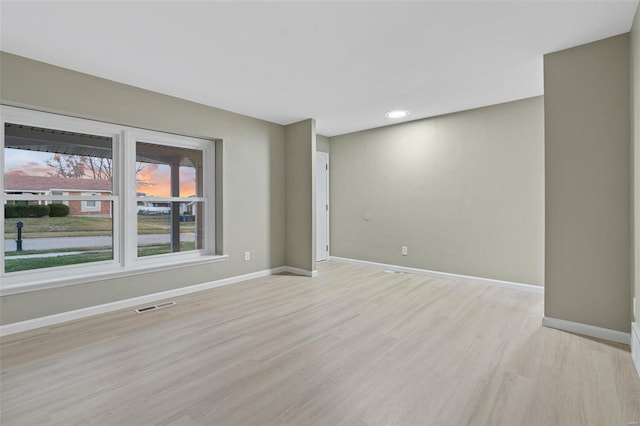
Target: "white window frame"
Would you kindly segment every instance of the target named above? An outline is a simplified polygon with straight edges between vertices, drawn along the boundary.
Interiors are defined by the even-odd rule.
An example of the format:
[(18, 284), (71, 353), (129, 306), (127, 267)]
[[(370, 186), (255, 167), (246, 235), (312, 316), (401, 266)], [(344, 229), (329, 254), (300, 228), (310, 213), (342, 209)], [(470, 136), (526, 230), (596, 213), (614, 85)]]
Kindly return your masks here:
[[(7, 200), (39, 200), (49, 203), (53, 201), (82, 201), (112, 202), (113, 234), (113, 260), (5, 273), (5, 262), (4, 243), (0, 244), (0, 295), (8, 295), (48, 288), (79, 284), (196, 264), (223, 261), (228, 256), (216, 254), (215, 225), (215, 141), (175, 135), (49, 113), (1, 105), (0, 110), (0, 122), (2, 129), (0, 137), (0, 203), (5, 204)], [(135, 186), (135, 140), (202, 150), (203, 155), (203, 179), (203, 191), (202, 200), (205, 204), (204, 249), (137, 258), (137, 200)], [(113, 195), (88, 196), (35, 195), (4, 195), (4, 133), (5, 122), (65, 131), (71, 131), (113, 138)], [(4, 235), (4, 218), (0, 222), (0, 235)], [(167, 201), (173, 201), (173, 197), (168, 197)]]
[[(126, 217), (124, 231), (126, 235), (135, 235), (136, 239), (130, 238), (125, 241), (126, 247), (126, 263), (144, 266), (159, 266), (165, 264), (168, 259), (184, 260), (188, 261), (196, 257), (215, 255), (215, 184), (215, 171), (213, 166), (215, 162), (215, 151), (213, 142), (205, 140), (140, 129), (132, 129), (125, 132), (124, 137), (126, 147), (124, 151), (124, 162), (127, 166), (124, 175), (124, 184), (127, 194)], [(164, 202), (185, 201), (185, 197), (145, 197), (136, 195), (136, 148), (137, 142), (141, 142), (197, 150), (201, 150), (203, 155), (203, 165), (211, 165), (203, 168), (203, 194), (198, 197), (192, 197), (188, 200), (204, 202), (204, 249), (170, 253), (149, 256), (138, 257), (137, 234), (138, 236), (137, 223), (138, 201), (149, 201)]]

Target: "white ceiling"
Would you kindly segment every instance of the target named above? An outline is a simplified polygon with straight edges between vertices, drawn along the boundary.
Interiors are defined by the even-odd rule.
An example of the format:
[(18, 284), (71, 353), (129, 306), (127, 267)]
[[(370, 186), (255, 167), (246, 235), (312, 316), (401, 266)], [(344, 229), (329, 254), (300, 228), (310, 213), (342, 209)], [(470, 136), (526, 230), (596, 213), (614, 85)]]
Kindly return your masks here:
[[(570, 1), (390, 1), (296, 2), (142, 1), (1, 1), (0, 6), (0, 48), (4, 51), (173, 96), (283, 124), (315, 117), (318, 133), (329, 136), (543, 94), (543, 54), (630, 31), (638, 0)], [(412, 111), (407, 118), (393, 121), (385, 117), (386, 110), (405, 109)]]

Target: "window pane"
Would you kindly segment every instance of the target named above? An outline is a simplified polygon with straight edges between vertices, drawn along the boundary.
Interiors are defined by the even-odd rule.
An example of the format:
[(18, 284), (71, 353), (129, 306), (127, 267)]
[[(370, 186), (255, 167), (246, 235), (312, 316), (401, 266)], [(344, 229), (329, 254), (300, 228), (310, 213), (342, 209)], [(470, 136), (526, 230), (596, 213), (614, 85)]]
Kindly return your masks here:
[(203, 249), (203, 221), (199, 219), (204, 217), (204, 202), (176, 202), (168, 203), (138, 202), (138, 256), (141, 257), (159, 254), (197, 250)]
[(137, 142), (136, 149), (136, 191), (138, 195), (162, 197), (181, 197), (202, 196), (202, 162), (203, 155), (202, 151), (182, 148), (159, 145), (141, 142)]
[[(5, 127), (4, 166), (4, 193), (9, 197), (13, 195), (60, 196), (59, 201), (33, 200), (8, 200), (5, 209), (5, 272), (12, 272), (107, 260), (113, 260), (113, 202), (97, 199), (112, 195), (112, 139), (101, 136), (7, 123)], [(64, 199), (65, 196), (77, 196), (82, 195), (96, 196), (96, 200), (81, 201)], [(18, 223), (22, 224), (21, 235), (18, 239)], [(65, 204), (56, 208), (56, 204)]]
[(66, 193), (70, 195), (79, 195), (83, 192), (88, 191), (105, 195), (112, 195), (112, 139), (106, 137), (6, 123), (5, 128), (4, 166), (5, 180), (5, 193), (20, 194), (47, 195)]
[[(113, 223), (111, 218), (82, 215), (72, 216), (54, 217), (46, 216), (39, 217), (10, 217), (4, 219), (5, 233), (4, 237), (5, 251), (5, 272), (12, 272), (108, 260), (113, 260)], [(21, 223), (21, 235), (18, 239), (18, 227)], [(100, 202), (111, 207), (111, 201)], [(45, 208), (45, 202), (40, 203)], [(77, 201), (69, 201), (70, 204)]]

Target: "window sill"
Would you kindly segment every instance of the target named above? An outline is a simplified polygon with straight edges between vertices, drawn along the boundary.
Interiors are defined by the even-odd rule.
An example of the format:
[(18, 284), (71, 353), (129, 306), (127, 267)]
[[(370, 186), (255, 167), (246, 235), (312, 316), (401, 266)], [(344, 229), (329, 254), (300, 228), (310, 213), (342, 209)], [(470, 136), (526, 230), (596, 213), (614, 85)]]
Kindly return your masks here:
[(11, 281), (17, 281), (7, 276), (2, 277), (2, 285), (0, 289), (0, 296), (5, 296), (36, 291), (114, 279), (142, 274), (212, 263), (227, 261), (228, 255), (203, 255), (197, 257), (187, 258), (179, 262), (169, 264), (163, 259), (157, 262), (147, 261), (139, 265), (132, 266), (126, 268), (122, 267), (108, 271), (90, 274), (86, 273), (62, 277), (58, 279), (42, 279), (25, 282), (22, 278), (20, 283)]

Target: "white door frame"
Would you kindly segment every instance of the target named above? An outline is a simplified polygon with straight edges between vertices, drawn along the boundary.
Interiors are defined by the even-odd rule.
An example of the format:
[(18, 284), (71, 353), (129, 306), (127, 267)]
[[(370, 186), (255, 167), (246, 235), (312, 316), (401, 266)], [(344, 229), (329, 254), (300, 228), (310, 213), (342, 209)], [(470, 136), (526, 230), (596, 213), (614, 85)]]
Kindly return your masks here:
[[(329, 166), (329, 153), (321, 152), (320, 151), (316, 152), (316, 157), (325, 157), (327, 166), (325, 175), (326, 191), (326, 243), (327, 247), (326, 254), (326, 258), (320, 259), (319, 253), (316, 253), (316, 262), (325, 261), (329, 259), (330, 251), (330, 212), (329, 205), (330, 207)], [(317, 198), (319, 197), (318, 184), (321, 178), (321, 174), (317, 171), (316, 196), (316, 203), (318, 204)], [(316, 240), (318, 237), (318, 233), (320, 229), (319, 224), (320, 217), (317, 214), (316, 221)], [(317, 210), (321, 208), (319, 204), (317, 206)], [(317, 168), (317, 161), (316, 166)]]

